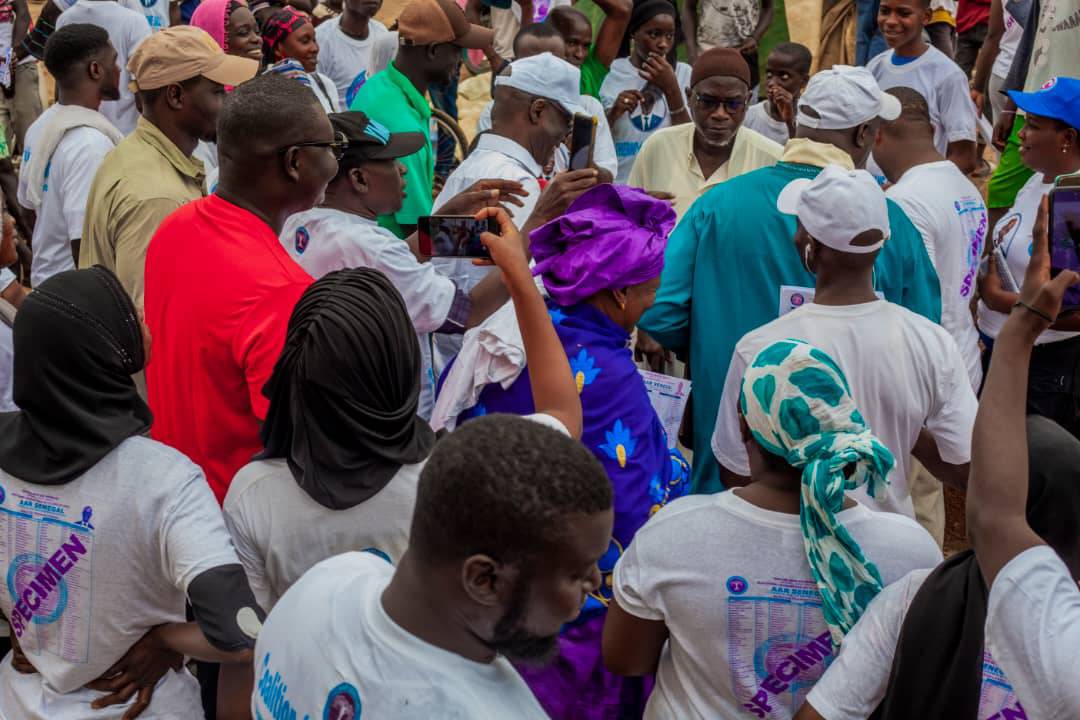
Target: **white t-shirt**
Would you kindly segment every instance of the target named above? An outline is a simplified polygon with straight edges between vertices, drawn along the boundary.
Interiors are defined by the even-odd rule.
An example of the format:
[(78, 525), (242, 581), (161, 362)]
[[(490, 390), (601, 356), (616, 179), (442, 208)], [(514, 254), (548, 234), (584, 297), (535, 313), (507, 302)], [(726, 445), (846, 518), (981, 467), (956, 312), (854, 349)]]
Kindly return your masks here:
[[(675, 718), (720, 718), (765, 717), (775, 720), (790, 718), (832, 657), (831, 636), (821, 610), (820, 593), (807, 561), (799, 515), (767, 511), (740, 498), (735, 492), (679, 498), (663, 508), (640, 529), (615, 567), (613, 592), (620, 607), (638, 618), (663, 621), (671, 634), (659, 660), (656, 685), (644, 714), (648, 720)], [(876, 564), (886, 585), (915, 569), (935, 566), (943, 558), (931, 536), (911, 519), (889, 513), (876, 513), (861, 505), (841, 511), (836, 517), (860, 545), (866, 557)], [(705, 553), (687, 551), (691, 547), (708, 549)]]
[(999, 52), (992, 67), (991, 74), (1003, 78), (1007, 77), (1015, 54), (1023, 34), (1023, 29), (1013, 16), (1005, 7), (1006, 3), (1002, 3), (1002, 11), (1004, 19), (1004, 31), (999, 44)]
[(477, 720), (544, 719), (548, 717), (514, 667), (502, 656), (489, 663), (475, 662), (425, 642), (397, 625), (385, 611), (381, 599), (395, 569), (374, 553), (349, 552), (318, 563), (287, 591), (267, 618), (257, 641), (255, 667), (256, 687), (252, 696), (251, 711), (256, 718), (322, 718), (349, 719), (362, 717), (426, 720), (433, 718), (468, 718)]
[(1030, 718), (1049, 719), (1080, 717), (1080, 684), (1076, 680), (1076, 652), (1080, 645), (1080, 591), (1064, 563), (1049, 546), (1042, 545), (1029, 549), (1015, 557), (998, 573), (989, 592), (986, 627), (986, 647), (1007, 675)]
[[(12, 328), (0, 320), (0, 412), (10, 412), (18, 409), (13, 400), (13, 352), (14, 354)], [(6, 290), (12, 283), (17, 282), (15, 275), (7, 268), (0, 268), (0, 291)], [(4, 632), (0, 631), (0, 637), (6, 636)]]
[(425, 419), (429, 417), (434, 403), (434, 381), (429, 334), (443, 326), (449, 316), (457, 290), (454, 281), (438, 273), (431, 263), (420, 263), (404, 241), (377, 225), (376, 221), (334, 209), (317, 207), (289, 217), (282, 230), (280, 239), (286, 250), (300, 266), (317, 279), (330, 272), (346, 268), (369, 267), (382, 271), (402, 295), (419, 339), (423, 363), (423, 377), (419, 413)]
[(369, 31), (367, 39), (359, 40), (345, 34), (340, 28), (340, 15), (321, 23), (316, 29), (316, 37), (319, 47), (317, 70), (332, 81), (338, 90), (340, 107), (347, 109), (356, 93), (372, 73), (370, 66), (371, 51), (380, 36), (385, 35), (388, 31), (384, 25), (375, 19), (369, 20)]
[[(31, 270), (31, 283), (36, 287), (56, 273), (77, 268), (70, 245), (72, 240), (81, 238), (88, 193), (97, 170), (104, 158), (114, 147), (112, 140), (97, 129), (81, 126), (67, 131), (56, 147), (51, 159), (46, 167), (40, 207), (34, 207), (27, 197), (28, 173), (19, 173), (18, 200), (21, 205), (36, 212), (38, 217), (32, 235), (33, 255)], [(41, 133), (61, 104), (54, 104), (44, 111), (28, 128), (24, 141), (23, 168), (29, 162)]]
[[(666, 97), (653, 85), (655, 101), (646, 116), (640, 106), (629, 113), (622, 113), (611, 128), (612, 135), (619, 164), (619, 170), (616, 176), (616, 183), (627, 183), (634, 159), (645, 140), (655, 130), (671, 125), (671, 114)], [(600, 98), (605, 110), (610, 110), (621, 92), (629, 89), (642, 90), (649, 84), (641, 77), (639, 69), (634, 67), (628, 58), (618, 58), (612, 64), (609, 73), (603, 82), (600, 91)], [(685, 63), (678, 62), (675, 71), (679, 89), (690, 87), (691, 67)], [(686, 98), (682, 97), (685, 108)]]
[(767, 100), (752, 105), (747, 109), (742, 126), (756, 131), (784, 146), (790, 138), (787, 124), (781, 120), (774, 120), (769, 113), (767, 107)]
[[(871, 602), (857, 624), (845, 637), (840, 653), (808, 695), (807, 700), (826, 720), (864, 720), (872, 714), (886, 694), (901, 630), (911, 603), (932, 569), (918, 569), (887, 587)], [(1037, 715), (1026, 715), (1004, 673), (994, 662), (990, 654), (983, 651), (983, 672), (978, 720), (1002, 720), (1006, 718), (1042, 717)], [(1004, 710), (1016, 713), (1002, 716)], [(934, 642), (934, 638), (926, 638), (927, 642)]]
[[(107, 31), (110, 41), (118, 55), (117, 62), (121, 70), (119, 87), (120, 99), (113, 101), (102, 101), (99, 111), (118, 129), (127, 136), (135, 129), (139, 115), (135, 105), (135, 98), (129, 87), (131, 77), (127, 67), (129, 58), (141, 41), (153, 33), (144, 16), (137, 12), (110, 0), (79, 0), (76, 4), (65, 10), (56, 21), (57, 29), (73, 23), (87, 23), (100, 26)], [(167, 7), (165, 0), (157, 0)]]
[[(596, 98), (582, 94), (579, 99), (587, 114), (597, 118), (597, 123), (593, 153), (596, 167), (610, 171), (613, 177), (618, 173), (618, 159), (615, 153), (615, 146), (603, 107)], [(556, 148), (554, 169), (556, 173), (566, 171), (569, 166), (569, 153), (565, 144), (561, 144)], [(492, 126), (491, 114), (494, 102), (487, 103), (481, 112), (477, 124), (477, 133), (490, 130)]]
[[(40, 675), (22, 676), (5, 664), (0, 669), (0, 713), (17, 720), (81, 720), (91, 715), (87, 705), (102, 694), (81, 688), (100, 676), (149, 630), (159, 624), (185, 621), (185, 597), (190, 581), (209, 569), (239, 562), (216, 502), (201, 470), (177, 451), (153, 440), (132, 436), (80, 477), (63, 485), (34, 485), (0, 472), (0, 571), (9, 584), (0, 595), (0, 609), (9, 619), (24, 651)], [(169, 674), (158, 684), (146, 718), (201, 717), (198, 684), (184, 671)], [(111, 708), (108, 717), (119, 717), (127, 707)]]
[(923, 426), (932, 434), (944, 463), (961, 464), (970, 462), (971, 438), (977, 404), (964, 361), (953, 338), (941, 327), (899, 305), (880, 300), (848, 306), (828, 306), (810, 302), (745, 335), (736, 345), (726, 379), (711, 447), (720, 464), (741, 475), (749, 476), (748, 459), (739, 428), (737, 405), (743, 373), (759, 352), (773, 342), (791, 338), (809, 341), (834, 359), (846, 375), (853, 399), (872, 431), (894, 456), (895, 463), (884, 500), (871, 500), (864, 486), (851, 495), (871, 508), (915, 517), (907, 479), (911, 452)]
[(891, 49), (876, 56), (867, 63), (867, 69), (873, 74), (882, 90), (887, 90), (896, 87), (909, 87), (919, 92), (927, 101), (934, 130), (935, 147), (941, 155), (946, 155), (948, 143), (969, 140), (976, 141), (976, 116), (975, 107), (970, 97), (968, 81), (963, 72), (955, 62), (933, 46), (929, 46), (926, 52), (914, 60), (902, 65), (892, 63), (895, 51)]
[(394, 563), (399, 561), (407, 546), (418, 481), (424, 463), (402, 466), (390, 482), (370, 499), (345, 510), (329, 509), (312, 499), (296, 482), (284, 459), (253, 461), (240, 470), (231, 484), (223, 505), (225, 520), (258, 602), (265, 611), (271, 610), (286, 590), (316, 563), (343, 552), (373, 549), (385, 554)]
[[(1042, 197), (1053, 188), (1053, 184), (1043, 182), (1043, 174), (1036, 172), (1025, 184), (1018, 193), (1011, 209), (998, 220), (988, 240), (1001, 248), (1013, 277), (1019, 286), (1023, 282), (1033, 247), (1033, 228)], [(991, 309), (980, 299), (977, 311), (978, 330), (994, 340), (1004, 325), (1007, 315)], [(1080, 335), (1080, 333), (1052, 330), (1042, 331), (1035, 344), (1042, 344), (1061, 341)]]
[(978, 345), (978, 335), (970, 310), (971, 300), (976, 291), (978, 270), (988, 226), (986, 207), (979, 191), (951, 161), (945, 160), (911, 167), (885, 194), (901, 207), (920, 233), (939, 278), (942, 301), (941, 324), (956, 341), (964, 357), (973, 388), (979, 388), (982, 377), (981, 355)]

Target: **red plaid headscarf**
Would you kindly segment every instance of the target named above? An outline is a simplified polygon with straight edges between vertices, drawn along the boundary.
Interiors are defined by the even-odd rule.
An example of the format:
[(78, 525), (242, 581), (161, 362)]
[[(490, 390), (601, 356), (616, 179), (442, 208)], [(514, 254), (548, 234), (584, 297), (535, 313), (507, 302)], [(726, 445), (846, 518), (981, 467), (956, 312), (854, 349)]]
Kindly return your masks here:
[(268, 17), (262, 27), (263, 48), (267, 63), (272, 63), (276, 61), (275, 53), (278, 46), (290, 35), (305, 24), (311, 24), (311, 20), (307, 15), (290, 6), (284, 6)]

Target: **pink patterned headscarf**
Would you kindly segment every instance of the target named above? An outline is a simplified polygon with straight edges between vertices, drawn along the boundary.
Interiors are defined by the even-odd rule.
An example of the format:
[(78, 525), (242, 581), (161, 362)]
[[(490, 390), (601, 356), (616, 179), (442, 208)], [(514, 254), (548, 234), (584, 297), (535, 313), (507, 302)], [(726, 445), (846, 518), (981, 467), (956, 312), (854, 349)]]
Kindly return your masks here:
[(247, 3), (243, 0), (203, 0), (191, 16), (190, 24), (207, 32), (222, 49), (228, 52), (227, 41), (228, 33), (227, 28), (229, 17), (239, 7), (246, 7)]

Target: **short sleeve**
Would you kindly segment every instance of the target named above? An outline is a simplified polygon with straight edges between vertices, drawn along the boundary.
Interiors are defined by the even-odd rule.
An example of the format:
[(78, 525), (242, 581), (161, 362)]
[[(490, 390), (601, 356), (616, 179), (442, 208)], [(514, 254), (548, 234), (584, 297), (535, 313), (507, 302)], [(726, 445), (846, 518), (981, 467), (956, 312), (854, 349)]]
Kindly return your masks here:
[(840, 652), (808, 695), (807, 700), (826, 720), (863, 720), (870, 716), (883, 698), (887, 689), (898, 639), (911, 600), (929, 573), (924, 570), (911, 573), (895, 583), (884, 588), (870, 604), (857, 623), (845, 637)]
[[(63, 202), (63, 212), (68, 240), (80, 238), (82, 234), (88, 195), (97, 170), (104, 158), (114, 147), (111, 141), (101, 133), (94, 130), (79, 128), (69, 133), (57, 147), (53, 156), (55, 171), (63, 179), (59, 188)], [(75, 142), (77, 132), (81, 138), (82, 142)], [(62, 166), (56, 167), (62, 161)]]
[(646, 555), (649, 537), (648, 532), (639, 531), (625, 552), (620, 557), (613, 572), (613, 594), (620, 607), (628, 613), (639, 618), (649, 620), (663, 620), (665, 616), (659, 601), (659, 594), (655, 586), (650, 583), (646, 575), (649, 570), (654, 572), (658, 569), (641, 556)]
[(249, 400), (253, 413), (260, 421), (265, 418), (269, 401), (261, 391), (271, 375), (284, 344), (288, 321), (295, 305), (307, 287), (299, 283), (294, 283), (270, 292), (250, 310), (240, 326), (234, 340), (233, 349), (234, 360), (243, 373), (247, 385)]
[(996, 663), (1004, 672), (1030, 718), (1080, 718), (1080, 683), (1076, 682), (1075, 654), (1080, 645), (1080, 592), (1067, 567), (1049, 546), (1041, 545), (1029, 549), (1013, 558), (997, 575), (989, 592), (986, 628), (987, 646)]
[(234, 501), (228, 495), (223, 506), (224, 521), (255, 597), (260, 607), (269, 612), (273, 605), (269, 581), (266, 574), (266, 562), (255, 538), (251, 532), (242, 499)]
[(936, 392), (931, 412), (926, 421), (926, 427), (934, 439), (942, 460), (951, 464), (964, 464), (971, 460), (971, 437), (978, 406), (978, 401), (973, 391), (965, 362), (955, 341), (942, 330), (934, 327), (941, 337), (940, 345), (943, 351), (937, 360), (927, 360), (933, 363), (932, 371), (936, 374), (934, 385)]
[(976, 140), (976, 120), (975, 107), (971, 100), (966, 78), (962, 72), (957, 72), (958, 68), (954, 64), (942, 79), (943, 85), (940, 89), (940, 122), (947, 143)]
[(190, 582), (204, 572), (220, 566), (239, 564), (219, 506), (202, 472), (193, 466), (193, 471), (173, 495), (165, 510), (159, 535), (162, 564), (166, 575), (177, 588), (186, 593)]
[(717, 415), (715, 428), (712, 440), (712, 448), (717, 461), (725, 468), (739, 475), (750, 476), (749, 461), (739, 424), (738, 404), (746, 363), (737, 345), (730, 362)]
[(560, 420), (553, 416), (545, 413), (535, 413), (533, 414), (522, 416), (526, 419), (545, 426), (569, 437), (570, 435), (569, 431), (566, 427)]

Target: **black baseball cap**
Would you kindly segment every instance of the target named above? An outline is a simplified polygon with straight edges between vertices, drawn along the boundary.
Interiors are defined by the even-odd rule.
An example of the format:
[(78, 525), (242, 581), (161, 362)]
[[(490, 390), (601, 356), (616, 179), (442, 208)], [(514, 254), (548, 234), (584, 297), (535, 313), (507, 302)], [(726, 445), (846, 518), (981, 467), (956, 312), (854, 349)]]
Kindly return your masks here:
[(361, 110), (328, 114), (334, 130), (343, 134), (349, 143), (344, 155), (363, 160), (383, 160), (394, 159), (410, 155), (421, 149), (428, 139), (422, 132), (409, 132), (391, 133), (385, 126), (371, 119)]

